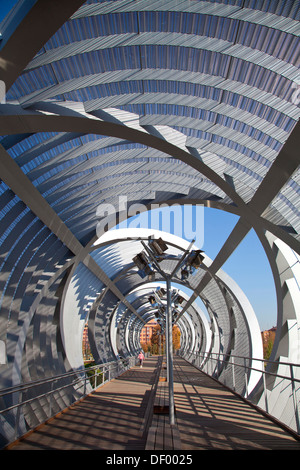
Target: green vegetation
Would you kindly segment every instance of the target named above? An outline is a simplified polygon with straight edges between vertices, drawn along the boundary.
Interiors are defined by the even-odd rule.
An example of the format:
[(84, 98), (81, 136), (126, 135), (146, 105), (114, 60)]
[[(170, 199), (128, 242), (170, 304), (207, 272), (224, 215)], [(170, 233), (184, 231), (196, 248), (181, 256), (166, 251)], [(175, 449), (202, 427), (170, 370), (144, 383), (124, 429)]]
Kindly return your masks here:
[(92, 387), (95, 388), (98, 386), (100, 386), (102, 383), (103, 378), (103, 374), (101, 370), (99, 368), (95, 369), (90, 367), (95, 366), (95, 362), (90, 362), (85, 364), (86, 371), (87, 375), (88, 376)]

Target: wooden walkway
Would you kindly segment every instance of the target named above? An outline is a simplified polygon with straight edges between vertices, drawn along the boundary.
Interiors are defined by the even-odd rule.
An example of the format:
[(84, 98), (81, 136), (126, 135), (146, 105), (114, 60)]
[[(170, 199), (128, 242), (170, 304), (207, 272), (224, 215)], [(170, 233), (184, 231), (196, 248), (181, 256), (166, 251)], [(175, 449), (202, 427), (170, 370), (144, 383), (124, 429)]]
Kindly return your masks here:
[[(7, 448), (7, 450), (38, 450), (42, 449), (55, 450), (134, 450), (143, 451), (146, 447), (148, 433), (156, 418), (153, 413), (156, 386), (158, 382), (157, 371), (158, 357), (147, 358), (143, 368), (135, 367), (100, 388), (81, 402), (69, 408)], [(270, 450), (275, 449), (300, 450), (300, 441), (215, 381), (199, 371), (181, 358), (174, 357), (174, 386), (177, 428), (179, 433), (180, 450)]]
[(180, 434), (182, 449), (189, 450), (280, 450), (300, 450), (300, 441), (296, 439), (287, 432), (247, 403), (214, 380), (180, 358), (176, 358), (174, 362), (175, 399), (177, 423)]

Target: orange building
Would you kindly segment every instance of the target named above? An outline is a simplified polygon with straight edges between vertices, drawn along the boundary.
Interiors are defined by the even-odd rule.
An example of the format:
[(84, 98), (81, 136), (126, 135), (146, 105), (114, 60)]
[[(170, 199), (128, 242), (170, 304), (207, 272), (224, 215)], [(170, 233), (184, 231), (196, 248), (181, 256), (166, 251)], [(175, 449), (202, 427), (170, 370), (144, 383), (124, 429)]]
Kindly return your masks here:
[(83, 356), (84, 360), (89, 360), (92, 358), (90, 346), (88, 336), (88, 323), (86, 323), (86, 324), (83, 331), (82, 344), (82, 348)]
[(156, 320), (154, 319), (153, 319), (149, 321), (142, 329), (140, 337), (140, 342), (142, 343), (146, 343), (150, 342), (152, 335), (153, 331), (153, 327), (154, 328), (158, 325)]

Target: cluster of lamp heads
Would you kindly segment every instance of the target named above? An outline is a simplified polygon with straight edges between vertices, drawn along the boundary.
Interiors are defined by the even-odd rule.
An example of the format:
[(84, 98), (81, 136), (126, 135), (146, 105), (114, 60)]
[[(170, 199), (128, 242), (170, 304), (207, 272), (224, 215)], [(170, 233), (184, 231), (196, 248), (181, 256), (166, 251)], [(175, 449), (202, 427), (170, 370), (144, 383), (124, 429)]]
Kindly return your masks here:
[[(143, 279), (147, 276), (149, 281), (153, 281), (155, 278), (155, 270), (153, 267), (153, 261), (145, 251), (142, 251), (133, 258), (133, 262), (138, 268), (138, 273)], [(160, 263), (164, 258), (164, 253), (168, 248), (167, 244), (161, 238), (155, 239), (148, 237), (148, 246), (156, 262)]]
[[(167, 293), (166, 289), (161, 287), (157, 287), (148, 298), (148, 302), (150, 303), (151, 307), (155, 309), (154, 313), (156, 321), (161, 328), (161, 333), (163, 333), (165, 329), (166, 325), (166, 316), (167, 308), (166, 301)], [(170, 307), (172, 311), (172, 322), (174, 326), (176, 320), (180, 313), (178, 307), (184, 303), (184, 297), (180, 295), (179, 291), (176, 289), (172, 289), (170, 296)]]
[[(165, 252), (168, 250), (168, 246), (162, 238), (154, 239), (150, 237), (148, 239), (148, 247), (150, 251), (150, 255), (144, 251), (137, 254), (133, 259), (134, 264), (138, 267), (138, 274), (143, 278), (148, 277), (148, 281), (153, 281), (155, 278), (155, 268), (153, 265), (153, 258), (158, 264), (166, 258)], [(181, 280), (186, 280), (191, 275), (195, 272), (195, 270), (199, 269), (204, 259), (203, 252), (202, 250), (192, 250), (188, 255), (183, 266), (181, 268)]]
[[(138, 269), (138, 274), (143, 278), (147, 277), (150, 282), (155, 280), (155, 271), (160, 270), (159, 265), (167, 256), (166, 251), (168, 250), (168, 246), (162, 238), (156, 238), (149, 237), (147, 245), (142, 241), (145, 250), (137, 254), (133, 259), (134, 264)], [(166, 317), (168, 301), (166, 300), (167, 294), (167, 290), (161, 287), (157, 287), (148, 298), (151, 308), (155, 309), (154, 313), (157, 322), (161, 327), (161, 332), (164, 331), (166, 324)], [(181, 272), (181, 280), (187, 280), (195, 271), (199, 269), (203, 262), (204, 258), (202, 250), (191, 250), (185, 254), (182, 259), (177, 259)], [(180, 307), (185, 299), (179, 293), (177, 289), (173, 289), (170, 293), (170, 306), (172, 313), (172, 323), (175, 324), (180, 314)]]

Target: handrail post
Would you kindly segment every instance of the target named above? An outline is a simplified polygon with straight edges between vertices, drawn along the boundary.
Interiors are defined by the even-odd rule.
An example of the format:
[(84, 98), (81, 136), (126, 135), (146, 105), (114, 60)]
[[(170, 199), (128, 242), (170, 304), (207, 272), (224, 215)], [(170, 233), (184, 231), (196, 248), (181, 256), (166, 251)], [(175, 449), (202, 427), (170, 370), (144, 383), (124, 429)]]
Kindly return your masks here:
[(263, 386), (264, 390), (265, 406), (265, 410), (268, 414), (268, 399), (267, 394), (266, 379), (265, 375), (266, 375), (265, 371), (263, 371)]
[(245, 372), (244, 370), (245, 384), (245, 396), (247, 399), (248, 395), (248, 387), (247, 372), (246, 359), (244, 356), (244, 368)]
[(168, 344), (167, 353), (167, 358), (168, 374), (169, 396), (169, 420), (171, 425), (175, 425), (175, 417), (174, 394), (173, 371), (173, 353), (172, 330), (172, 316), (171, 305), (170, 278), (168, 277), (166, 278), (167, 292), (167, 313), (166, 317), (167, 323), (166, 327), (167, 333), (167, 346)]
[(88, 379), (86, 371), (84, 371), (84, 396), (86, 396), (87, 378)]
[(298, 406), (298, 405), (296, 393), (295, 383), (294, 379), (293, 364), (290, 364), (290, 373), (292, 389), (294, 405), (295, 414), (296, 420), (297, 432), (300, 433), (299, 411)]
[(52, 414), (52, 403), (53, 387), (53, 383), (55, 382), (51, 382), (51, 392), (49, 396), (49, 418), (51, 418)]
[[(20, 409), (22, 405), (22, 398), (20, 404), (20, 400), (18, 397), (18, 403), (19, 403), (17, 407), (15, 421), (15, 427), (14, 429), (15, 441), (18, 437), (18, 431), (20, 420), (20, 413), (21, 413)], [(20, 396), (22, 397), (22, 392), (20, 392)]]
[(232, 366), (232, 375), (233, 387), (234, 392), (236, 388), (235, 385), (235, 367), (234, 358), (235, 357), (231, 356)]

